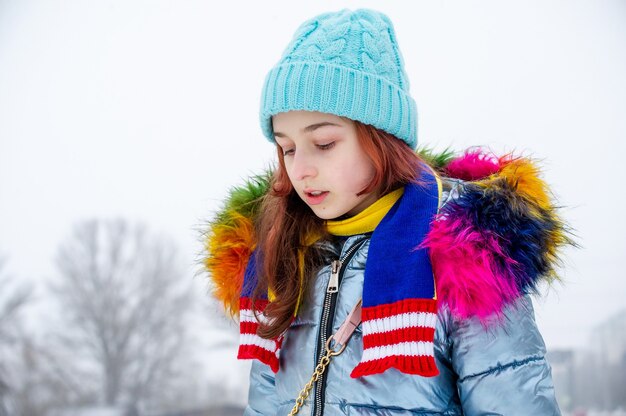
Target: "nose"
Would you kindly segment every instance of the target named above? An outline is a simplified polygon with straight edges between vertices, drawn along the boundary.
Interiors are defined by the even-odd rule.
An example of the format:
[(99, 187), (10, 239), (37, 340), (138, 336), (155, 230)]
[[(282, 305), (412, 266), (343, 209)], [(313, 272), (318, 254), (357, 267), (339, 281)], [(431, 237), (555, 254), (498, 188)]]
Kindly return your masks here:
[(294, 155), (292, 162), (291, 169), (292, 177), (298, 180), (302, 180), (308, 178), (313, 177), (317, 175), (317, 168), (311, 156), (302, 151), (298, 152), (297, 150)]

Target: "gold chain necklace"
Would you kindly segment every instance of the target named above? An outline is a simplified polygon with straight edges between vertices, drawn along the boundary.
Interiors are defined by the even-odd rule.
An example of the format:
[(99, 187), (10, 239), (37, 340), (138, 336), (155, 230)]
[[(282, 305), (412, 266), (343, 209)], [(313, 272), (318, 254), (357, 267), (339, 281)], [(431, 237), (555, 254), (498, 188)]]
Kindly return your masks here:
[[(346, 348), (347, 342), (354, 331), (361, 321), (361, 306), (362, 302), (360, 299), (346, 318), (346, 319), (337, 332), (329, 337), (326, 344), (326, 352), (316, 367), (312, 376), (309, 381), (300, 392), (297, 398), (294, 406), (288, 416), (296, 415), (310, 394), (314, 384), (323, 374), (330, 363), (332, 357), (340, 355)], [(335, 346), (339, 346), (338, 350), (333, 350), (331, 343), (335, 340)]]

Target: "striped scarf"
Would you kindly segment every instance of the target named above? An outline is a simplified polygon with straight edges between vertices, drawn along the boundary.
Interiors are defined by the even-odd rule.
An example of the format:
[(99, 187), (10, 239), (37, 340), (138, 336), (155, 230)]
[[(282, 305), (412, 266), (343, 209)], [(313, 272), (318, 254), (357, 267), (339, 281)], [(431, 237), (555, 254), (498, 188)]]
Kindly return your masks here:
[[(418, 247), (423, 241), (438, 210), (441, 196), (441, 181), (430, 169), (423, 169), (419, 184), (410, 184), (381, 198), (357, 216), (341, 221), (327, 221), (328, 232), (339, 237), (372, 232), (364, 275), (362, 321), (363, 355), (351, 374), (353, 378), (381, 373), (392, 367), (404, 373), (426, 376), (436, 376), (438, 372), (435, 362), (433, 341), (437, 316), (437, 308), (434, 279), (428, 251)], [(275, 373), (279, 370), (280, 351), (284, 335), (271, 339), (263, 339), (256, 334), (259, 324), (254, 314), (251, 301), (256, 271), (256, 252), (253, 252), (246, 268), (242, 293), (240, 300), (240, 341), (238, 359), (257, 359), (270, 366)], [(261, 312), (268, 304), (268, 299), (257, 299), (253, 309)], [(263, 314), (258, 314), (259, 319), (264, 319)]]

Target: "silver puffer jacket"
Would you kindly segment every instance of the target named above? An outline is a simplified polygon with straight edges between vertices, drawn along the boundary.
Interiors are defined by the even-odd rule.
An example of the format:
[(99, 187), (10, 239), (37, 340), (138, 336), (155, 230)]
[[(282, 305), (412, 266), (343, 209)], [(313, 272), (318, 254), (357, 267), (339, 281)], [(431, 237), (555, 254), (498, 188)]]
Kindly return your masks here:
[[(523, 297), (506, 309), (502, 322), (486, 327), (476, 319), (461, 320), (453, 317), (445, 307), (439, 309), (434, 342), (435, 356), (440, 375), (430, 378), (406, 374), (390, 369), (383, 373), (354, 379), (349, 376), (362, 354), (362, 339), (359, 325), (341, 356), (334, 357), (324, 376), (316, 384), (298, 415), (394, 415), (561, 415), (555, 399), (550, 367), (545, 358), (545, 345), (535, 323), (531, 299)], [(275, 374), (266, 365), (254, 360), (251, 370), (249, 402), (244, 415), (288, 415), (300, 391), (311, 378), (320, 353), (320, 337), (336, 332), (362, 294), (364, 271), (369, 244), (368, 235), (348, 237), (335, 248), (336, 255), (342, 262), (339, 293), (332, 295), (327, 292), (331, 266), (323, 266), (303, 302), (302, 308), (286, 335), (280, 355), (280, 370)], [(326, 322), (326, 314), (329, 324), (322, 329), (322, 322)]]

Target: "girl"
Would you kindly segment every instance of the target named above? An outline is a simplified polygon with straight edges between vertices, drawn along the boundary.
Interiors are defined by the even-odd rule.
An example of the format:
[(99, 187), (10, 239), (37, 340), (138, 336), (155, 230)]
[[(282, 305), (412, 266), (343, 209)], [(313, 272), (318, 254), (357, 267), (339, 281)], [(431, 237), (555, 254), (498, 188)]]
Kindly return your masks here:
[(243, 187), (235, 188), (208, 232), (206, 266), (214, 282), (215, 294), (240, 321), (239, 358), (253, 359), (247, 415), (326, 414), (559, 415), (542, 336), (538, 332), (529, 295), (541, 280), (554, 280), (557, 249), (570, 241), (534, 165), (529, 160), (508, 155), (499, 158), (474, 149), (456, 158), (451, 154), (416, 153), (416, 111), (392, 24), (386, 16), (371, 9), (322, 14), (302, 24), (277, 65), (268, 73), (261, 98), (261, 125), (264, 135), (277, 146), (278, 165), (273, 172), (253, 178)]

